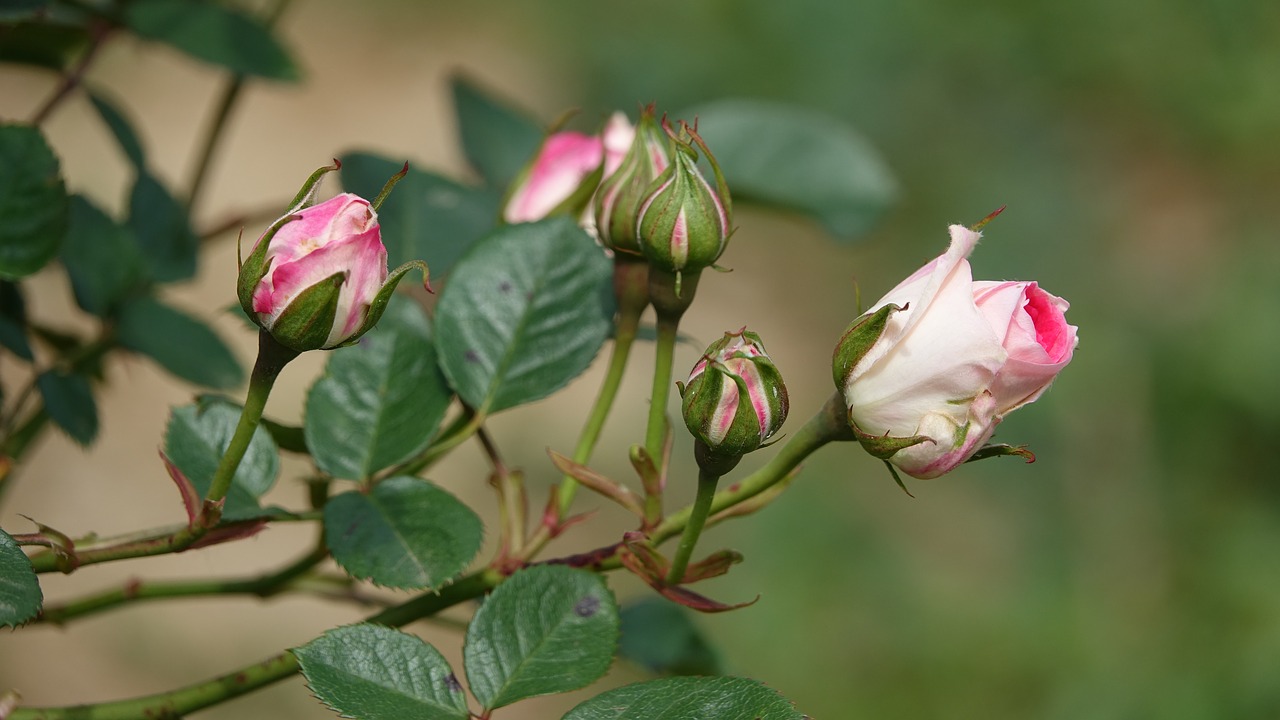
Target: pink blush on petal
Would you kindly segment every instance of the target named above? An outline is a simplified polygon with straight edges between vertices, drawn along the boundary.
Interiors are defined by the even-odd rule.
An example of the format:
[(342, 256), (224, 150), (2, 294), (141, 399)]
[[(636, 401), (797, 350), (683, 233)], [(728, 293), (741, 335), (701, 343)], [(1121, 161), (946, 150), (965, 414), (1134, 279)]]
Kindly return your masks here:
[(1037, 284), (1031, 283), (1026, 290), (1027, 301), (1024, 309), (1033, 321), (1036, 331), (1036, 340), (1044, 348), (1052, 363), (1060, 362), (1072, 349), (1071, 334), (1063, 313), (1053, 302), (1052, 296), (1039, 288)]

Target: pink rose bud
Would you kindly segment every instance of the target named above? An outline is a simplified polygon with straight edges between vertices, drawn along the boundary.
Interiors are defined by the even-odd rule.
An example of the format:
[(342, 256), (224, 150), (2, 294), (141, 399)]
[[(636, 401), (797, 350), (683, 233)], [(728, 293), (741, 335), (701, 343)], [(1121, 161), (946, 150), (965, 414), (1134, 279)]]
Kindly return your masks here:
[(691, 372), (687, 382), (681, 389), (683, 418), (691, 434), (714, 456), (736, 458), (757, 449), (783, 425), (789, 409), (788, 395), (779, 372), (766, 352), (760, 336), (744, 329), (736, 333), (728, 333), (709, 347)]
[[(865, 449), (916, 478), (933, 478), (948, 472), (980, 451), (1006, 414), (1039, 398), (1070, 360), (1078, 343), (1077, 328), (1066, 323), (1067, 302), (1042, 290), (1035, 282), (973, 282), (968, 257), (981, 235), (960, 225), (951, 225), (949, 250), (911, 275), (850, 326), (836, 349), (833, 366), (835, 379), (844, 396), (850, 423)], [(991, 454), (1008, 454), (1008, 446), (997, 446)]]
[(251, 316), (283, 344), (298, 350), (336, 347), (352, 337), (361, 327), (371, 304), (388, 278), (387, 252), (381, 240), (377, 215), (367, 200), (345, 192), (329, 200), (296, 213), (295, 219), (284, 224), (269, 240), (265, 257), (267, 271), (256, 283), (252, 292)]
[(546, 139), (533, 160), (516, 180), (504, 205), (503, 218), (508, 223), (533, 222), (553, 214), (567, 213), (576, 215), (586, 205), (599, 182), (605, 150), (601, 137), (566, 131), (552, 134)]
[[(615, 250), (640, 255), (642, 251), (636, 232), (639, 207), (650, 185), (668, 167), (669, 159), (667, 148), (668, 139), (655, 120), (653, 106), (644, 110), (637, 125), (632, 129), (628, 123), (629, 142), (615, 168), (610, 168), (606, 150), (606, 175), (594, 197), (592, 212), (598, 237), (605, 246)], [(606, 149), (610, 144), (610, 133), (606, 129), (605, 138)], [(619, 131), (613, 135), (620, 140), (623, 134)]]
[[(722, 253), (729, 237), (731, 220), (729, 193), (715, 159), (695, 131), (683, 123), (678, 136), (669, 126), (665, 126), (671, 139), (671, 163), (650, 186), (641, 202), (637, 215), (637, 233), (642, 250), (652, 266), (678, 275), (683, 272), (696, 273), (713, 264)], [(717, 186), (713, 187), (703, 176), (697, 165), (699, 148), (704, 153), (716, 176)]]
[(282, 345), (298, 352), (350, 345), (379, 320), (399, 280), (412, 268), (419, 268), (426, 277), (426, 264), (413, 260), (388, 274), (386, 249), (382, 242), (376, 209), (409, 167), (391, 178), (373, 203), (347, 192), (322, 203), (311, 205), (322, 175), (338, 168), (338, 164), (315, 171), (295, 198), (292, 209), (272, 225), (257, 242), (249, 256), (241, 261), (237, 285), (239, 299), (244, 312)]

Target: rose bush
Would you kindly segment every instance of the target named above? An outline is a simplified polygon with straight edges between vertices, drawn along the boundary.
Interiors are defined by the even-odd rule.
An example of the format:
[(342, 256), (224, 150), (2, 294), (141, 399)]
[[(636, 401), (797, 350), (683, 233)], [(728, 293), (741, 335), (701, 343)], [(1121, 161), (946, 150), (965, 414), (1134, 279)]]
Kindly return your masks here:
[(1066, 323), (1067, 302), (1042, 290), (1035, 282), (974, 282), (968, 258), (981, 234), (959, 225), (950, 226), (951, 244), (948, 251), (918, 270), (883, 297), (847, 331), (835, 353), (835, 379), (844, 396), (850, 423), (866, 448), (916, 478), (933, 478), (948, 472), (972, 456), (987, 442), (1006, 414), (1040, 397), (1070, 360), (1078, 342), (1077, 328)]

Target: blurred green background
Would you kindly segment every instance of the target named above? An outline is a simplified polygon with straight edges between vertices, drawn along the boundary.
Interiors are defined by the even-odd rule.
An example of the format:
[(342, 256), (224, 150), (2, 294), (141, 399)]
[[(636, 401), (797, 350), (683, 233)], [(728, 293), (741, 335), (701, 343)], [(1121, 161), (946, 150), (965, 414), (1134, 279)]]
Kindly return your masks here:
[[(799, 481), (767, 512), (711, 531), (706, 544), (740, 549), (747, 561), (707, 590), (723, 601), (762, 598), (747, 610), (698, 618), (734, 672), (762, 679), (816, 718), (1280, 718), (1280, 484), (1268, 461), (1280, 434), (1280, 23), (1280, 4), (1263, 0), (914, 1), (738, 0), (619, 2), (340, 2), (299, 0), (280, 24), (308, 76), (302, 88), (256, 84), (242, 105), (214, 180), (226, 207), (287, 194), (299, 176), (340, 151), (359, 146), (462, 173), (449, 122), (447, 76), (458, 69), (546, 120), (575, 105), (586, 119), (653, 100), (669, 111), (724, 97), (767, 98), (811, 107), (847, 121), (879, 149), (901, 183), (900, 202), (857, 245), (838, 245), (807, 220), (744, 207), (726, 262), (736, 272), (705, 280), (687, 328), (700, 342), (747, 323), (765, 337), (791, 387), (796, 424), (830, 395), (830, 349), (854, 312), (853, 279), (873, 299), (945, 246), (948, 222), (969, 224), (1007, 203), (971, 260), (979, 279), (1033, 279), (1073, 304), (1067, 319), (1081, 328), (1076, 358), (1047, 396), (1002, 424), (997, 440), (1030, 444), (1039, 459), (1033, 466), (1009, 458), (968, 465), (939, 480), (908, 483), (916, 499), (903, 495), (878, 464), (853, 447), (830, 447), (810, 461)], [(217, 73), (171, 53), (136, 42), (103, 59), (99, 77), (135, 108), (150, 140), (175, 176), (191, 163), (192, 126), (207, 108)], [(599, 374), (591, 374), (565, 397), (501, 418), (496, 431), (539, 490), (555, 477), (541, 450), (569, 446)], [(624, 447), (640, 437), (647, 381), (642, 357), (597, 465), (618, 477), (626, 474)], [(113, 175), (63, 152), (72, 187), (117, 198)], [(47, 75), (0, 75), (30, 107), (48, 90)], [(222, 254), (195, 291), (226, 292), (233, 272)], [(80, 138), (74, 107), (49, 129), (55, 146)], [(271, 652), (265, 646), (223, 655), (214, 672)], [(616, 516), (603, 514), (590, 523), (607, 538)], [(699, 350), (685, 347), (676, 364), (691, 362)], [(642, 592), (620, 580), (622, 595)]]

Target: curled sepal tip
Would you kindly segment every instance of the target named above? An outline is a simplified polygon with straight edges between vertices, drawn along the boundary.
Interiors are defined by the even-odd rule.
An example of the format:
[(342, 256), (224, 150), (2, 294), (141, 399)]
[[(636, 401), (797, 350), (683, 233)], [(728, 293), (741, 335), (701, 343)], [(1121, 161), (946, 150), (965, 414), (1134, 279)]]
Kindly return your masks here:
[(1037, 457), (1025, 445), (993, 444), (986, 444), (964, 461), (971, 462), (993, 457), (1006, 456), (1015, 456), (1022, 457), (1026, 463), (1034, 463)]
[(409, 164), (406, 160), (401, 170), (389, 178), (380, 192), (371, 203), (371, 207), (376, 211), (380, 209), (381, 205), (390, 194), (392, 190), (399, 181), (406, 177), (409, 171)]

